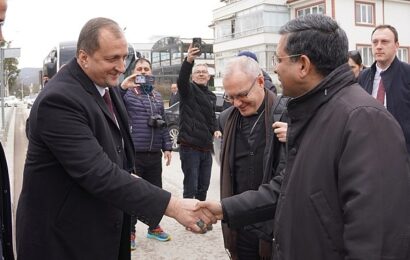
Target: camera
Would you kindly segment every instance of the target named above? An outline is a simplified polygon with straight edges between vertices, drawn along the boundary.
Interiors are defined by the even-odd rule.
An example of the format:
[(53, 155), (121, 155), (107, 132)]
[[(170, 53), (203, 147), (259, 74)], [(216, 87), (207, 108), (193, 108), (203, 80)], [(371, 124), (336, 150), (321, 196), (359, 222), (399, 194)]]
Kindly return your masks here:
[(198, 48), (199, 50), (199, 52), (195, 55), (199, 56), (201, 55), (202, 49), (202, 39), (200, 38), (193, 38), (192, 41), (192, 47)]
[(151, 115), (149, 119), (148, 120), (148, 126), (155, 128), (163, 128), (167, 126), (166, 122), (163, 119), (161, 115), (157, 114), (158, 115)]
[(136, 75), (135, 79), (135, 83), (138, 84), (144, 85), (145, 84), (149, 85), (153, 85), (155, 81), (155, 77), (150, 75)]

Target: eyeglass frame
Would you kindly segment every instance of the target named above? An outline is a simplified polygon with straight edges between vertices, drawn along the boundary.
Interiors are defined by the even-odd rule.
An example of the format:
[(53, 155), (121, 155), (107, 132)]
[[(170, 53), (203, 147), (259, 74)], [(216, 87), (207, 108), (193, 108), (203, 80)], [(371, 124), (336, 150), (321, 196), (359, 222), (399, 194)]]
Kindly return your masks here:
[(206, 70), (196, 70), (192, 73), (195, 74), (208, 74), (210, 73)]
[(242, 99), (247, 98), (249, 94), (255, 85), (256, 82), (260, 75), (259, 73), (259, 75), (255, 77), (252, 84), (248, 90), (240, 92), (239, 94), (232, 96), (230, 96), (225, 93), (224, 92), (223, 98), (226, 102), (233, 103), (235, 99)]
[(276, 52), (275, 52), (272, 57), (273, 68), (274, 67), (278, 66), (276, 65), (280, 63), (281, 63), (281, 59), (287, 58), (291, 58), (298, 57), (304, 54), (295, 54), (284, 56), (277, 56)]

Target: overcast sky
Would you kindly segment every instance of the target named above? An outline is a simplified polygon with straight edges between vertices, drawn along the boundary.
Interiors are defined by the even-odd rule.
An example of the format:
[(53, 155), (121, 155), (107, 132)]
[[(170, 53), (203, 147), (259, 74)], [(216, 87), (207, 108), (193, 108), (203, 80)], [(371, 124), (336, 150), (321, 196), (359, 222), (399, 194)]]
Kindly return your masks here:
[(220, 0), (150, 0), (146, 1), (128, 0), (8, 0), (8, 8), (5, 25), (2, 30), (6, 40), (12, 41), (11, 47), (21, 47), (21, 56), (19, 60), (19, 67), (42, 67), (42, 61), (54, 45), (60, 41), (77, 40), (81, 28), (89, 19), (101, 16), (110, 18), (118, 22), (122, 28), (126, 27), (125, 34), (129, 42), (147, 43), (151, 37), (157, 35), (168, 36), (213, 38), (213, 32), (208, 26), (212, 21), (212, 11), (224, 5)]

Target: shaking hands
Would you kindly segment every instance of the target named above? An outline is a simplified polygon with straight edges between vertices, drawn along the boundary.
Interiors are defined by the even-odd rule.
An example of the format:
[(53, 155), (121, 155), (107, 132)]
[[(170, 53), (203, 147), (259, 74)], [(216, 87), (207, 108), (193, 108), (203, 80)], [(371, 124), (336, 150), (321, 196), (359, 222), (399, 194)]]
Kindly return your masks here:
[(205, 233), (207, 230), (207, 224), (215, 224), (219, 220), (223, 220), (223, 215), (221, 203), (216, 201), (199, 201), (195, 199), (184, 199), (172, 197), (164, 214), (173, 218), (188, 229), (195, 233)]

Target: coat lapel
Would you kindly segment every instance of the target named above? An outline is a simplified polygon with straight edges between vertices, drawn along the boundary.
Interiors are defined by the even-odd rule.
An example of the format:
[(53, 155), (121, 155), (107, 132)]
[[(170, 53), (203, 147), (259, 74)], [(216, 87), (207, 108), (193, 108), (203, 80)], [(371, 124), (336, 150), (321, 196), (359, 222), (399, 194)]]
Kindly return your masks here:
[[(74, 58), (68, 65), (73, 74), (78, 80), (82, 86), (93, 98), (103, 112), (108, 121), (115, 125), (118, 130), (118, 126), (115, 120), (112, 116), (105, 102), (104, 102), (103, 98), (98, 91), (94, 83), (85, 73)], [(112, 92), (110, 91), (111, 98), (113, 96)], [(113, 104), (115, 105), (116, 106), (118, 102)]]

